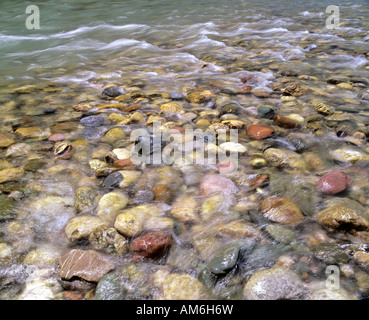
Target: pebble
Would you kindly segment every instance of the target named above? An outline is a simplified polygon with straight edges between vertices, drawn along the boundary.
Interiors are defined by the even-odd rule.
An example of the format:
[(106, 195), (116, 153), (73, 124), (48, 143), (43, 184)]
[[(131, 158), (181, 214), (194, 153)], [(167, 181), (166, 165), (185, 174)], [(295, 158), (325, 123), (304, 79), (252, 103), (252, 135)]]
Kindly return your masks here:
[(65, 227), (64, 231), (68, 239), (72, 242), (83, 239), (87, 239), (92, 232), (99, 227), (106, 224), (106, 222), (100, 218), (96, 216), (91, 216), (85, 215), (87, 216), (77, 216), (70, 219), (67, 223)]
[(215, 194), (219, 193), (228, 194), (235, 194), (238, 190), (234, 182), (230, 179), (221, 175), (217, 174), (209, 174), (204, 176), (201, 180), (200, 185), (200, 194), (206, 196)]
[(137, 236), (142, 233), (144, 225), (144, 222), (146, 218), (144, 214), (142, 212), (126, 211), (125, 212), (119, 213), (116, 217), (114, 223), (114, 228), (120, 232), (123, 236), (128, 237), (133, 237)]
[(188, 274), (170, 274), (166, 276), (162, 284), (162, 291), (164, 300), (201, 300), (206, 298), (205, 288), (202, 283), (192, 276)]
[(114, 265), (104, 256), (100, 254), (93, 250), (73, 249), (59, 259), (59, 264), (60, 268), (59, 273), (59, 277), (63, 280), (71, 280), (75, 277), (80, 278), (86, 281), (93, 282), (97, 283), (103, 276), (109, 272), (114, 269)]
[(162, 232), (153, 232), (136, 238), (132, 241), (130, 245), (130, 249), (133, 253), (133, 258), (132, 258), (134, 262), (142, 261), (144, 259), (149, 258), (154, 260), (160, 258), (164, 255), (168, 253), (169, 250), (172, 245), (173, 240), (170, 236)]
[(116, 191), (112, 191), (102, 196), (98, 203), (97, 208), (97, 216), (111, 223), (114, 221), (115, 217), (119, 211), (125, 208), (128, 203), (128, 197), (125, 193)]
[(279, 115), (275, 115), (274, 118), (274, 123), (275, 123), (280, 126), (284, 128), (290, 129), (294, 128), (298, 126), (298, 122), (297, 122), (292, 119)]
[(20, 179), (24, 176), (25, 172), (23, 168), (8, 168), (10, 169), (6, 169), (0, 170), (0, 184), (6, 182), (14, 181), (18, 181)]
[(316, 183), (318, 190), (324, 194), (329, 195), (334, 195), (343, 191), (347, 189), (351, 184), (351, 178), (344, 173), (339, 171), (333, 171), (329, 173), (320, 178)]
[(172, 207), (170, 211), (170, 214), (175, 218), (182, 222), (189, 223), (195, 223), (199, 222), (198, 209), (199, 205), (195, 199), (196, 198), (189, 196), (187, 196), (182, 198), (175, 201), (172, 205)]
[(121, 87), (117, 86), (110, 86), (112, 87), (108, 87), (103, 90), (102, 95), (106, 95), (113, 98), (121, 95), (125, 94), (125, 90)]
[(319, 223), (329, 228), (336, 229), (341, 229), (349, 231), (356, 230), (369, 230), (369, 221), (364, 217), (357, 211), (351, 208), (339, 205), (334, 205), (323, 210), (318, 213), (316, 217)]
[(221, 275), (225, 274), (235, 267), (237, 262), (240, 248), (239, 244), (232, 243), (225, 246), (218, 251), (215, 255), (209, 262), (207, 266), (212, 273), (217, 275)]
[(246, 129), (246, 132), (249, 137), (253, 139), (260, 140), (265, 139), (271, 136), (275, 131), (273, 127), (263, 125), (255, 124), (251, 124), (253, 125), (249, 125)]
[(302, 221), (303, 216), (300, 210), (295, 203), (288, 198), (284, 197), (271, 197), (273, 198), (268, 198), (262, 201), (260, 206), (263, 213), (266, 218), (274, 222), (285, 224), (293, 224)]
[(87, 127), (97, 127), (102, 126), (105, 122), (105, 118), (101, 115), (90, 115), (92, 116), (88, 116), (81, 119), (80, 122), (83, 125)]
[(306, 296), (307, 292), (303, 282), (300, 279), (293, 271), (282, 267), (274, 267), (274, 268), (258, 271), (253, 274), (247, 282), (243, 290), (243, 296), (245, 300), (285, 300), (302, 299)]

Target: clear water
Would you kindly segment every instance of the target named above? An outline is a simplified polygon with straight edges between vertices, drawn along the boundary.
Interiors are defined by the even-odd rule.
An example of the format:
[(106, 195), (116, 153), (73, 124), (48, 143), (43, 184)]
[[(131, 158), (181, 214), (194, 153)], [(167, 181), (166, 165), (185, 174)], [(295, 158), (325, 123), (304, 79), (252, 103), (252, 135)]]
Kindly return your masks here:
[[(283, 103), (273, 96), (269, 99), (222, 94), (222, 99), (237, 100), (244, 108), (270, 104), (278, 105), (285, 114), (297, 113), (306, 118), (317, 113), (308, 107), (311, 100), (318, 97), (347, 114), (353, 114), (353, 122), (362, 128), (368, 124), (369, 101), (361, 97), (368, 90), (369, 74), (369, 5), (367, 0), (335, 1), (340, 10), (340, 28), (331, 30), (326, 27), (328, 0), (294, 1), (277, 0), (213, 1), (181, 1), (159, 0), (95, 1), (89, 0), (37, 1), (40, 12), (40, 29), (27, 30), (25, 23), (28, 16), (25, 12), (28, 5), (36, 4), (31, 1), (18, 2), (2, 0), (0, 4), (0, 133), (12, 133), (19, 127), (34, 125), (54, 133), (59, 131), (53, 126), (68, 123), (73, 125), (63, 131), (70, 141), (77, 142), (78, 156), (60, 163), (53, 162), (51, 153), (36, 152), (46, 163), (41, 169), (25, 173), (20, 186), (26, 196), (17, 201), (16, 218), (2, 221), (0, 229), (0, 242), (11, 246), (13, 254), (5, 259), (0, 268), (0, 291), (2, 299), (47, 298), (61, 298), (57, 289), (52, 294), (45, 284), (45, 279), (57, 288), (57, 264), (53, 268), (36, 266), (37, 272), (31, 273), (23, 259), (33, 250), (44, 247), (58, 257), (72, 248), (64, 234), (64, 226), (74, 214), (73, 204), (76, 188), (84, 181), (94, 181), (95, 186), (100, 186), (87, 164), (93, 154), (103, 144), (100, 140), (87, 137), (73, 111), (71, 106), (86, 100), (97, 106), (109, 103), (99, 97), (105, 85), (114, 84), (147, 92), (168, 93), (174, 90), (183, 94), (190, 88), (209, 88), (239, 90), (242, 85), (239, 78), (251, 74), (255, 77), (254, 88), (271, 91), (270, 86), (279, 78), (282, 71), (312, 76), (320, 80), (303, 82), (312, 90), (296, 100), (296, 105)], [(283, 251), (277, 244), (271, 251), (270, 261), (263, 262), (256, 253), (245, 268), (237, 271), (236, 276), (222, 279), (212, 292), (214, 298), (221, 299), (238, 298), (244, 275), (274, 265), (273, 254), (282, 255)], [(200, 264), (207, 260), (198, 256), (189, 258), (194, 251), (179, 244), (188, 242), (196, 231), (176, 235), (176, 242), (184, 254), (172, 253), (170, 268), (196, 275)], [(350, 165), (338, 165), (329, 159), (327, 149), (347, 146), (345, 142), (333, 135), (315, 136), (302, 131), (314, 153), (330, 164), (323, 169), (350, 169)], [(309, 217), (304, 227), (296, 229), (299, 241), (304, 245), (324, 240), (347, 245), (352, 243), (327, 233)], [(308, 254), (296, 262), (311, 270), (302, 274), (306, 281), (324, 283), (325, 277), (323, 265)], [(15, 167), (25, 165), (40, 147), (38, 139), (17, 139), (16, 143), (23, 142), (31, 148), (23, 157), (6, 157), (7, 148), (2, 149), (0, 157)], [(347, 271), (344, 277), (345, 290), (361, 299), (367, 297), (368, 289)], [(325, 78), (341, 76), (363, 85), (348, 91), (326, 84)], [(367, 171), (365, 165), (352, 168), (356, 188), (367, 187), (359, 177)], [(350, 262), (345, 270), (359, 270), (368, 277), (367, 270), (355, 262), (350, 251)], [(292, 178), (294, 182), (316, 176), (315, 167)], [(251, 156), (243, 158), (244, 170), (249, 176), (261, 172), (248, 166)], [(148, 274), (156, 270), (157, 265), (149, 263), (139, 266)], [(29, 93), (19, 94), (14, 90), (27, 85), (34, 86)], [(138, 292), (133, 298), (158, 298), (157, 292), (142, 295)], [(265, 171), (289, 176), (289, 172), (269, 167)], [(245, 112), (239, 118), (247, 123), (254, 121), (254, 117)], [(285, 148), (294, 148), (282, 137), (276, 143)], [(369, 153), (366, 141), (357, 148), (365, 153)], [(312, 212), (318, 212), (321, 207), (312, 202)], [(13, 222), (20, 223), (22, 231), (16, 232)], [(129, 254), (118, 261), (122, 264), (130, 260)], [(195, 112), (204, 109), (203, 105), (192, 107)], [(52, 108), (56, 112), (45, 115), (46, 108)], [(186, 192), (197, 196), (196, 187)], [(367, 210), (369, 203), (365, 198), (361, 202)], [(268, 195), (274, 195), (267, 187), (263, 192)], [(30, 285), (35, 278), (40, 287)], [(3, 192), (6, 196), (10, 193), (4, 186)], [(4, 183), (11, 188), (17, 188), (11, 183)], [(42, 202), (47, 197), (52, 204)], [(210, 228), (209, 239), (214, 239)], [(244, 136), (240, 142), (249, 142)], [(177, 195), (184, 191), (178, 187)], [(361, 245), (363, 241), (351, 240)], [(106, 191), (99, 189), (100, 196)], [(85, 243), (80, 248), (89, 248)]]

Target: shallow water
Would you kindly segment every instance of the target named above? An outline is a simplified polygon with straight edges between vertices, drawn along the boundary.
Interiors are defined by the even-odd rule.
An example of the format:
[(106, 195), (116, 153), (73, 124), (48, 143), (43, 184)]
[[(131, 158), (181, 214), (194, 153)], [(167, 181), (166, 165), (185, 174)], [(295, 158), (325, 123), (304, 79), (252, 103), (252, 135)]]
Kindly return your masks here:
[[(176, 102), (188, 113), (196, 114), (186, 122), (183, 117), (162, 113), (171, 126), (193, 129), (200, 127), (198, 119), (222, 121), (228, 117), (220, 114), (200, 115), (201, 111), (217, 111), (231, 100), (238, 105), (238, 113), (227, 118), (242, 121), (245, 127), (253, 122), (273, 126), (277, 132), (268, 140), (254, 141), (247, 136), (244, 128), (240, 129), (238, 140), (248, 151), (239, 157), (237, 173), (229, 176), (239, 189), (234, 199), (227, 197), (208, 212), (204, 208), (208, 196), (199, 195), (200, 177), (218, 171), (215, 165), (179, 166), (144, 166), (134, 169), (142, 176), (131, 184), (113, 188), (125, 192), (130, 199), (126, 209), (149, 202), (160, 206), (161, 216), (172, 219), (176, 226), (170, 231), (174, 244), (168, 255), (158, 260), (137, 263), (139, 279), (132, 280), (132, 275), (120, 279), (125, 286), (138, 289), (128, 290), (127, 299), (162, 299), (161, 284), (145, 291), (154, 281), (149, 275), (156, 272), (185, 273), (201, 279), (203, 269), (224, 243), (250, 240), (252, 244), (241, 254), (235, 267), (205, 289), (207, 297), (218, 299), (241, 299), (243, 287), (254, 272), (285, 264), (300, 277), (311, 294), (325, 284), (327, 264), (340, 265), (342, 289), (352, 297), (363, 299), (368, 295), (368, 266), (354, 259), (355, 252), (367, 250), (368, 235), (326, 229), (317, 220), (316, 215), (327, 206), (327, 200), (346, 198), (360, 203), (366, 212), (369, 205), (367, 190), (369, 103), (369, 17), (368, 2), (363, 0), (339, 3), (341, 27), (331, 30), (326, 27), (328, 1), (257, 1), (170, 1), (46, 1), (38, 4), (40, 11), (40, 29), (27, 30), (25, 23), (28, 16), (24, 11), (32, 2), (16, 3), (5, 0), (0, 3), (1, 133), (15, 140), (1, 148), (0, 169), (25, 168), (22, 176), (1, 183), (3, 209), (0, 228), (1, 259), (0, 274), (0, 293), (2, 299), (65, 299), (58, 281), (58, 258), (73, 248), (92, 249), (87, 239), (73, 244), (64, 232), (71, 218), (81, 215), (75, 208), (77, 188), (90, 186), (96, 193), (87, 215), (97, 216), (99, 199), (110, 190), (101, 185), (107, 173), (97, 173), (91, 166), (90, 159), (99, 159), (111, 168), (111, 150), (130, 146), (129, 136), (133, 129), (144, 128), (150, 114), (159, 114), (161, 104)], [(296, 203), (304, 215), (303, 223), (286, 226), (295, 233), (293, 242), (278, 241), (266, 231), (262, 217), (259, 206), (262, 200), (274, 196), (288, 197)], [(320, 195), (314, 184), (321, 176), (332, 170), (342, 170), (352, 178), (350, 189), (333, 196)], [(264, 151), (269, 147), (294, 151), (303, 157), (303, 163), (279, 167), (269, 161), (259, 167), (251, 164), (253, 159), (264, 159)], [(200, 220), (185, 223), (171, 214), (172, 205), (182, 196), (194, 197)], [(261, 106), (273, 106), (279, 115), (302, 117), (302, 124), (296, 129), (282, 128), (258, 111)], [(324, 243), (334, 243), (350, 258), (342, 262), (321, 259), (314, 251), (315, 246)], [(54, 133), (63, 133), (65, 141), (72, 144), (74, 152), (71, 158), (55, 160), (53, 150), (55, 142), (47, 140)], [(238, 219), (250, 225), (253, 232), (262, 232), (261, 238), (245, 235), (232, 229), (222, 233), (218, 229)], [(160, 182), (170, 185), (173, 195), (164, 205), (150, 197), (151, 190)], [(340, 161), (331, 151), (347, 148), (360, 154), (360, 160)], [(121, 86), (131, 97), (109, 98), (101, 93), (109, 85)], [(213, 92), (212, 97), (201, 103), (190, 103), (185, 96), (196, 90)], [(113, 120), (111, 114), (118, 113), (121, 121), (133, 113), (124, 109), (135, 105), (142, 114), (140, 120), (121, 122)], [(283, 96), (283, 89), (292, 84), (299, 84), (308, 89), (302, 96)], [(113, 127), (121, 127), (126, 133), (125, 137), (115, 141), (104, 140), (106, 132)], [(80, 119), (90, 115), (104, 115), (104, 124), (87, 127)], [(315, 106), (320, 102), (335, 108), (333, 116), (322, 115), (314, 120), (312, 116), (318, 115)], [(131, 260), (132, 254), (128, 251), (121, 255), (109, 255), (119, 269)], [(252, 189), (248, 183), (261, 174), (269, 175), (269, 183)], [(39, 127), (37, 135), (20, 136), (18, 128)], [(77, 111), (72, 107), (83, 102), (93, 107), (88, 111)], [(39, 248), (44, 254), (34, 260), (30, 258)], [(178, 101), (170, 96), (172, 91), (183, 96)], [(86, 290), (84, 298), (93, 298), (95, 292)], [(14, 198), (9, 209), (3, 199)], [(154, 230), (151, 224), (143, 234)], [(252, 93), (241, 92), (248, 86)], [(121, 104), (115, 109), (107, 104)], [(246, 84), (240, 81), (247, 76)]]

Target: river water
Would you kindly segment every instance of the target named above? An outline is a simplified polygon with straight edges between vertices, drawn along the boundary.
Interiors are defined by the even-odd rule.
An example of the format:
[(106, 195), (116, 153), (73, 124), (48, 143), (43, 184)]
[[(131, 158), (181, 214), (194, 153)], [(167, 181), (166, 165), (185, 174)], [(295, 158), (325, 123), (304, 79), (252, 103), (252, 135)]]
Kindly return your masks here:
[[(125, 295), (117, 295), (123, 299), (163, 299), (174, 297), (165, 288), (167, 274), (189, 275), (198, 282), (187, 285), (203, 286), (199, 296), (182, 293), (177, 298), (241, 299), (250, 297), (246, 285), (256, 272), (282, 266), (296, 274), (305, 290), (303, 295), (289, 293), (271, 298), (340, 298), (365, 299), (369, 291), (368, 215), (369, 103), (369, 8), (367, 0), (334, 2), (340, 16), (336, 28), (329, 29), (332, 11), (325, 12), (331, 1), (240, 0), (190, 1), (153, 0), (103, 1), (81, 0), (18, 2), (3, 0), (0, 5), (0, 109), (0, 184), (1, 188), (0, 253), (0, 298), (5, 299), (65, 299), (72, 297), (94, 299), (97, 281), (71, 289), (59, 275), (59, 258), (73, 249), (97, 250), (113, 262)], [(238, 172), (224, 175), (236, 185), (237, 191), (218, 198), (201, 190), (201, 177), (218, 172), (220, 168), (210, 164), (185, 166), (177, 164), (147, 165), (124, 168), (112, 164), (120, 157), (113, 150), (130, 148), (129, 136), (133, 130), (149, 128), (150, 115), (165, 123), (160, 130), (205, 128), (227, 120), (239, 130), (238, 142), (246, 149), (238, 154)], [(119, 231), (114, 219), (123, 212), (144, 204), (145, 226), (135, 235), (120, 231), (129, 244), (139, 236), (156, 231), (171, 235), (173, 243), (169, 252), (158, 260), (150, 259), (132, 264), (132, 247), (120, 253), (94, 247), (89, 236), (93, 228), (77, 239), (66, 231), (72, 217), (101, 217), (102, 196), (116, 191), (123, 192), (127, 200), (123, 205), (108, 199), (109, 217), (102, 217), (107, 225)], [(262, 201), (274, 197), (282, 197), (294, 202), (304, 215), (298, 224), (264, 218)], [(359, 226), (353, 222), (335, 227), (325, 225), (317, 214), (333, 204), (359, 214), (365, 220)], [(350, 176), (351, 182), (345, 191), (332, 195), (322, 194), (316, 187), (315, 182), (329, 171), (341, 171)], [(264, 140), (253, 140), (246, 133), (245, 127), (255, 123), (274, 127), (274, 135)], [(336, 291), (327, 289), (325, 269), (330, 265), (338, 266), (340, 286)], [(29, 5), (38, 5), (40, 29), (29, 29), (26, 22), (32, 15), (25, 10)], [(232, 267), (219, 273), (209, 271), (217, 254)], [(299, 124), (292, 128), (287, 128), (273, 120), (274, 113), (289, 117)], [(118, 169), (126, 180), (114, 182), (107, 189), (105, 178)], [(55, 146), (63, 142), (74, 151), (69, 158), (55, 152)], [(159, 111), (165, 103), (176, 103), (181, 115)], [(225, 244), (237, 247), (237, 257), (235, 262), (222, 251)], [(101, 94), (108, 86), (119, 86), (123, 91), (113, 97)], [(296, 84), (305, 88), (302, 94), (287, 94), (283, 89)], [(249, 182), (260, 176), (267, 180), (255, 187)], [(266, 156), (265, 151), (271, 148), (277, 149), (277, 157)], [(162, 191), (169, 196), (158, 195), (157, 185), (170, 187)], [(189, 98), (193, 92), (203, 94), (199, 100)], [(186, 207), (180, 215), (172, 208)], [(107, 134), (111, 128), (121, 128), (112, 135)], [(79, 231), (93, 222), (79, 224)]]

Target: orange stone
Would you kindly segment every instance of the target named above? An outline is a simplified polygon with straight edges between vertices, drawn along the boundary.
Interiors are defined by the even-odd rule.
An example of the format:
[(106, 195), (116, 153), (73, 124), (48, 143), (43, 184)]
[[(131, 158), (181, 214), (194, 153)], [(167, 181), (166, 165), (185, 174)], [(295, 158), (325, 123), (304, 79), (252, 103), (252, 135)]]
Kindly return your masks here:
[(251, 124), (253, 125), (249, 125), (246, 129), (246, 132), (249, 137), (253, 139), (260, 140), (267, 138), (275, 132), (274, 128), (268, 126), (256, 124)]

